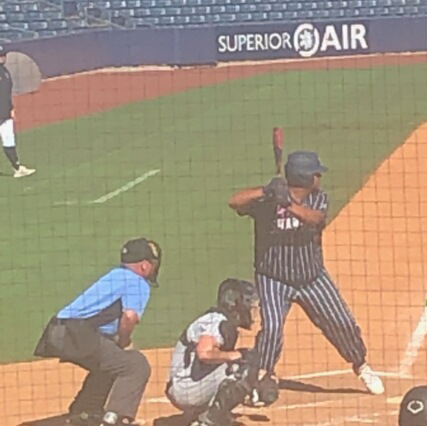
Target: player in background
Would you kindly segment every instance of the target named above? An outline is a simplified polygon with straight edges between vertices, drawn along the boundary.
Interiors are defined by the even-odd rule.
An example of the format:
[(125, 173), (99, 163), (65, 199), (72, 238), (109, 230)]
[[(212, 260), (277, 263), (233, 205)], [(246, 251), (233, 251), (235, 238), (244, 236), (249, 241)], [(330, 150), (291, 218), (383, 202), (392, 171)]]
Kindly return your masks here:
[(14, 172), (13, 177), (18, 178), (28, 176), (35, 173), (36, 169), (31, 169), (26, 167), (19, 162), (16, 146), (16, 138), (14, 126), (15, 113), (13, 108), (12, 95), (12, 89), (13, 83), (10, 74), (5, 65), (7, 52), (6, 46), (0, 45), (0, 136), (3, 146), (3, 150), (12, 167)]
[(252, 217), (255, 223), (255, 278), (260, 300), (262, 329), (257, 338), (257, 348), (261, 358), (261, 368), (271, 375), (275, 376), (275, 367), (282, 351), (284, 322), (293, 303), (298, 303), (311, 320), (323, 333), (328, 340), (346, 361), (352, 364), (353, 370), (372, 394), (381, 394), (385, 391), (382, 381), (366, 362), (367, 351), (360, 329), (347, 305), (326, 269), (323, 260), (321, 235), (326, 223), (326, 219), (329, 203), (327, 194), (320, 187), (321, 174), (328, 170), (321, 163), (316, 153), (307, 151), (296, 151), (289, 155), (284, 169), (286, 180), (278, 176), (264, 187), (243, 189), (232, 196), (229, 204), (239, 215)]

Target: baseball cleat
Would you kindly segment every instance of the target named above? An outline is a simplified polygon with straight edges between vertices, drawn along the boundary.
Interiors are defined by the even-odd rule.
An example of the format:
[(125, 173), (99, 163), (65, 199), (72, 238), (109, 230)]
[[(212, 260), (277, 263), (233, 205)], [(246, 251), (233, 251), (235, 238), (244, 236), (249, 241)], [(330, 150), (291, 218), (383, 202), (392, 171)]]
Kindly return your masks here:
[(358, 369), (357, 374), (358, 378), (364, 383), (367, 389), (371, 394), (376, 395), (384, 394), (385, 390), (383, 383), (381, 379), (371, 368), (366, 362)]
[(30, 169), (22, 165), (20, 165), (18, 170), (15, 170), (14, 173), (13, 177), (16, 178), (24, 177), (27, 176), (31, 175), (37, 171), (34, 169)]

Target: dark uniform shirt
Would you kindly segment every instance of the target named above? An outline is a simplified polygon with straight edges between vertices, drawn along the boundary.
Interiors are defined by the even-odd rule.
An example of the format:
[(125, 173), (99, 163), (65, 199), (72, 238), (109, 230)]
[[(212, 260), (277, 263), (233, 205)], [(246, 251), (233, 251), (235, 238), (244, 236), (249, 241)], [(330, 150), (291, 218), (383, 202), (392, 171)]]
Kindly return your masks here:
[[(321, 233), (326, 223), (318, 225), (312, 225), (305, 223), (276, 202), (261, 199), (252, 203), (247, 214), (255, 219), (255, 260), (254, 264), (256, 273), (264, 274), (270, 278), (296, 286), (308, 283), (317, 278), (324, 266), (321, 242)], [(303, 200), (301, 204), (314, 210), (319, 210), (326, 213), (328, 208), (328, 198), (326, 193), (320, 190), (311, 193)]]
[(11, 118), (11, 113), (13, 109), (12, 98), (12, 81), (11, 76), (4, 64), (0, 64), (0, 123), (1, 123)]

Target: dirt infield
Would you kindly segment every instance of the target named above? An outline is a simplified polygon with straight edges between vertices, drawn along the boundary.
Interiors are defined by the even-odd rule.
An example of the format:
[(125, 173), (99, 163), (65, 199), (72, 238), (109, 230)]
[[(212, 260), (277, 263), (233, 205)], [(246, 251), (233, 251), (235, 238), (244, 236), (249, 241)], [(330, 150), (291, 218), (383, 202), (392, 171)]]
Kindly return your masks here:
[[(271, 408), (263, 410), (239, 409), (239, 420), (248, 425), (270, 422), (279, 425), (316, 425), (320, 426), (374, 423), (385, 425), (395, 425), (400, 396), (412, 385), (423, 382), (426, 376), (426, 354), (423, 343), (427, 329), (420, 320), (425, 306), (426, 252), (427, 236), (422, 232), (427, 221), (427, 195), (423, 192), (427, 176), (427, 123), (418, 129), (381, 166), (328, 227), (324, 238), (326, 263), (358, 318), (368, 345), (370, 363), (383, 373), (387, 395), (374, 397), (367, 394), (344, 362), (296, 306), (292, 309), (286, 327), (286, 350), (278, 365), (278, 374), (283, 378), (280, 401)], [(196, 87), (267, 72), (292, 69), (352, 67), (427, 61), (425, 55), (398, 55), (333, 60), (329, 59), (264, 65), (159, 71), (89, 74), (45, 82), (40, 93), (20, 97), (16, 103), (19, 127), (23, 129), (91, 113), (132, 101), (152, 98)], [(14, 426), (23, 421), (64, 412), (85, 374), (81, 369), (54, 361), (38, 361), (0, 366), (0, 416), (3, 426)], [(160, 416), (164, 419), (178, 413), (164, 398), (163, 391), (167, 377), (170, 355), (170, 349), (145, 351), (149, 358), (153, 373), (138, 415), (147, 425)], [(165, 422), (180, 426), (179, 418)]]

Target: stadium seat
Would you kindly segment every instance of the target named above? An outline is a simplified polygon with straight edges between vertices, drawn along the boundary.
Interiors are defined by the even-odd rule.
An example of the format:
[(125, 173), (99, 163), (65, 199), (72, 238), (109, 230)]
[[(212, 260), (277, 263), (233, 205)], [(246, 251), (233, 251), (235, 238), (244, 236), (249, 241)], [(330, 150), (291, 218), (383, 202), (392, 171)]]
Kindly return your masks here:
[[(197, 14), (203, 16), (207, 15), (211, 13), (211, 7), (209, 6), (197, 6), (195, 9)], [(180, 14), (179, 8), (177, 13), (174, 14), (176, 15)]]
[(7, 18), (5, 13), (0, 13), (0, 22), (7, 22)]
[(257, 5), (255, 4), (243, 4), (240, 9), (242, 13), (243, 12), (247, 12), (249, 13), (251, 12), (255, 12), (257, 9)]
[(25, 31), (29, 29), (29, 23), (24, 21), (22, 22), (14, 22), (12, 26), (13, 26), (13, 29)]
[(13, 22), (21, 22), (26, 21), (27, 18), (26, 17), (24, 13), (20, 12), (11, 12), (7, 14), (8, 21), (12, 23)]
[(12, 41), (15, 40), (19, 40), (23, 38), (23, 33), (19, 31), (15, 31), (7, 29), (2, 31), (0, 27), (0, 40), (8, 40)]
[(49, 20), (60, 19), (62, 18), (62, 16), (61, 12), (57, 11), (49, 10), (47, 11), (43, 11), (42, 14), (42, 19), (49, 21)]
[(37, 11), (39, 10), (39, 6), (38, 3), (32, 2), (28, 2), (30, 3), (22, 3), (20, 9), (21, 7), (21, 11), (26, 12), (33, 11)]
[(175, 20), (173, 16), (161, 16), (159, 19), (159, 24), (162, 25), (173, 25), (175, 24)]
[(172, 6), (172, 1), (170, 0), (156, 0), (156, 7), (167, 7)]
[(111, 19), (120, 17), (124, 17), (126, 19), (135, 16), (135, 9), (132, 8), (130, 9), (112, 10), (111, 13)]
[(419, 11), (418, 7), (413, 5), (408, 5), (410, 6), (405, 6), (404, 9), (405, 15), (416, 15), (420, 12)]
[(298, 13), (295, 11), (284, 11), (283, 14), (285, 20), (294, 20), (298, 18)]
[(272, 10), (275, 11), (283, 11), (287, 9), (287, 4), (285, 3), (274, 3), (276, 4), (272, 4)]
[(134, 16), (138, 18), (142, 18), (145, 17), (150, 16), (150, 9), (146, 8), (136, 8), (138, 9), (134, 9)]
[(42, 16), (43, 16), (42, 12), (40, 11), (31, 11), (26, 13), (26, 16), (29, 22), (34, 21), (43, 20)]
[(30, 22), (29, 23), (29, 29), (34, 31), (38, 31), (43, 30), (48, 28), (48, 22), (46, 21), (32, 21)]
[(278, 11), (273, 11), (268, 14), (268, 19), (272, 21), (279, 20), (283, 20), (284, 17), (282, 12)]
[(142, 3), (141, 0), (128, 0), (126, 1), (127, 7), (129, 9), (142, 7)]
[(52, 20), (48, 22), (48, 29), (56, 30), (60, 29), (64, 29), (68, 28), (68, 24), (66, 20), (64, 19), (60, 19), (62, 20)]
[(190, 17), (190, 23), (193, 24), (197, 25), (198, 24), (203, 24), (207, 22), (206, 16), (202, 15), (195, 15)]
[(138, 28), (145, 27), (149, 27), (157, 25), (159, 22), (159, 18), (157, 17), (146, 17), (144, 18), (134, 18), (134, 22), (136, 27)]
[(58, 35), (58, 32), (54, 30), (51, 30), (47, 29), (45, 30), (41, 30), (37, 32), (40, 38), (41, 37), (53, 37)]
[(302, 4), (299, 2), (289, 2), (287, 8), (288, 10), (292, 11), (301, 10), (302, 8)]
[(187, 16), (178, 15), (180, 16), (176, 16), (175, 19), (176, 25), (185, 25), (190, 23), (191, 18)]
[(256, 5), (256, 10), (262, 12), (268, 12), (272, 10), (272, 5), (270, 4), (266, 4), (260, 3)]
[(225, 12), (228, 14), (234, 14), (239, 12), (240, 10), (240, 5), (226, 5), (225, 8)]
[(229, 22), (233, 22), (236, 21), (236, 15), (231, 13), (223, 13), (225, 14), (221, 14), (221, 21), (225, 23)]
[(21, 5), (18, 3), (5, 2), (3, 6), (5, 11), (8, 12), (20, 12), (21, 10)]
[(330, 16), (327, 10), (322, 9), (318, 9), (318, 10), (313, 11), (313, 18), (316, 19), (326, 19)]
[(263, 21), (267, 20), (268, 14), (264, 12), (256, 12), (252, 14), (252, 17), (255, 22)]
[(126, 0), (112, 0), (111, 5), (111, 6), (113, 9), (117, 9), (126, 8), (127, 7)]
[(146, 8), (151, 8), (156, 6), (156, 4), (155, 0), (142, 0), (141, 5), (141, 7)]

